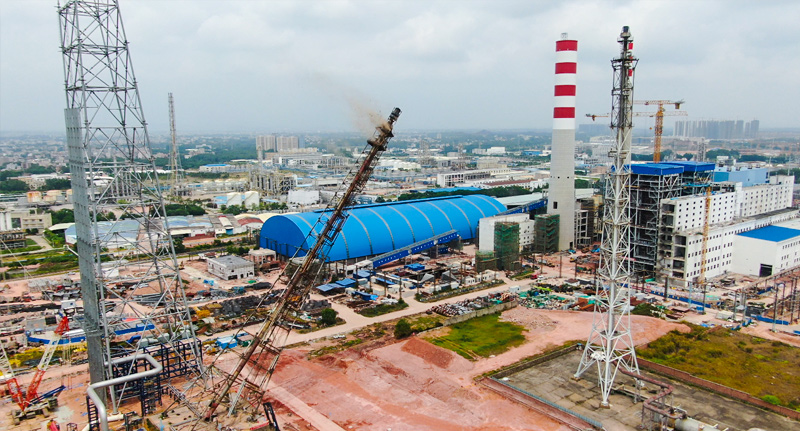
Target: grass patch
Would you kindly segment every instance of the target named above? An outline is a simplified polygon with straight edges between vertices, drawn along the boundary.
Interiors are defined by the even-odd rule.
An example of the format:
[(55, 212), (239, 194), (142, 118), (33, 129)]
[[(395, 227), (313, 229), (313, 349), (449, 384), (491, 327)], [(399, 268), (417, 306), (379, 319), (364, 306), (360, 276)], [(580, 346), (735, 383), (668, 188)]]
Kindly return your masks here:
[(800, 408), (800, 375), (797, 371), (800, 367), (800, 349), (780, 342), (772, 342), (735, 331), (724, 329), (711, 330), (698, 326), (692, 326), (691, 332), (683, 333), (672, 331), (663, 337), (650, 343), (647, 349), (637, 349), (637, 354), (642, 358), (687, 372), (695, 376), (739, 390), (770, 402), (794, 409)]
[(364, 342), (364, 340), (360, 338), (357, 338), (341, 342), (338, 344), (324, 347), (319, 349), (313, 350), (307, 354), (309, 359), (310, 359), (322, 356), (328, 354), (330, 354), (345, 350), (351, 347), (355, 346)]
[(358, 313), (366, 317), (374, 317), (385, 314), (404, 309), (408, 307), (408, 303), (404, 302), (398, 302), (394, 304), (380, 304), (373, 307), (365, 308)]
[(475, 360), (479, 357), (487, 357), (502, 353), (525, 342), (524, 327), (508, 322), (499, 321), (500, 313), (495, 313), (471, 319), (451, 326), (450, 334), (429, 340), (434, 344), (449, 349), (470, 360)]

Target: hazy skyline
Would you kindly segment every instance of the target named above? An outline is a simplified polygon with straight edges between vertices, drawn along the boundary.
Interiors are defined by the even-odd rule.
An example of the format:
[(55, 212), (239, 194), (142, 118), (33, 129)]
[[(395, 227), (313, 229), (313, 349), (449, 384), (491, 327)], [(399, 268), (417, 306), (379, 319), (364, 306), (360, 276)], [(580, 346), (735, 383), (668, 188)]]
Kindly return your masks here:
[[(800, 68), (800, 33), (795, 22), (800, 13), (800, 2), (686, 1), (540, 1), (442, 1), (191, 1), (121, 0), (120, 5), (147, 121), (153, 134), (168, 130), (167, 92), (174, 93), (178, 134), (210, 132), (268, 133), (358, 130), (352, 105), (366, 106), (386, 114), (396, 105), (404, 111), (399, 129), (547, 129), (552, 124), (555, 42), (564, 31), (579, 42), (577, 115), (579, 125), (585, 113), (606, 113), (611, 107), (611, 58), (619, 53), (616, 39), (623, 25), (629, 25), (635, 40), (634, 53), (640, 58), (636, 79), (635, 99), (684, 99), (691, 119), (760, 119), (762, 128), (799, 127), (800, 89), (794, 72)], [(63, 132), (64, 82), (55, 0), (3, 0), (0, 4), (0, 132)], [(652, 119), (636, 120), (637, 127), (652, 127)]]

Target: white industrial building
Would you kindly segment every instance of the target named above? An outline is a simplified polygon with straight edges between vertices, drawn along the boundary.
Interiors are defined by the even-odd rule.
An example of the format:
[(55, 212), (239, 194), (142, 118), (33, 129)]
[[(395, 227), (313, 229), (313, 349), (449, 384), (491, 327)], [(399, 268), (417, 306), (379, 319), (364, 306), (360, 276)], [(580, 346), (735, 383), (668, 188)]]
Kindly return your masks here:
[[(735, 263), (748, 250), (736, 247), (738, 235), (744, 233), (791, 220), (799, 216), (798, 210), (791, 208), (794, 176), (772, 176), (767, 184), (759, 184), (744, 188), (740, 183), (720, 183), (722, 187), (732, 191), (715, 192), (711, 197), (706, 255), (705, 278), (711, 278), (730, 272), (742, 272)], [(661, 269), (679, 284), (696, 279), (701, 273), (703, 230), (706, 218), (705, 213), (706, 195), (693, 195), (662, 200), (659, 255)]]
[(528, 214), (524, 213), (483, 218), (479, 220), (478, 226), (479, 240), (479, 251), (494, 251), (494, 235), (496, 222), (509, 222), (519, 224), (519, 240), (520, 252), (524, 247), (533, 245), (535, 229), (534, 228), (535, 221), (530, 219)]
[(762, 277), (769, 276), (799, 265), (800, 261), (800, 230), (778, 226), (767, 226), (761, 228), (737, 234), (734, 241), (733, 265), (737, 273)]
[(231, 255), (229, 255), (207, 260), (208, 267), (207, 268), (208, 272), (224, 280), (249, 278), (254, 276), (255, 267), (254, 263), (240, 257)]
[(258, 207), (260, 203), (260, 194), (256, 191), (247, 191), (243, 193), (233, 192), (228, 193), (225, 195), (215, 197), (215, 203), (219, 205), (234, 206), (232, 205), (242, 206), (249, 209), (249, 208)]
[(313, 190), (295, 189), (288, 192), (287, 201), (287, 205), (294, 206), (306, 206), (319, 204), (321, 201), (320, 190)]

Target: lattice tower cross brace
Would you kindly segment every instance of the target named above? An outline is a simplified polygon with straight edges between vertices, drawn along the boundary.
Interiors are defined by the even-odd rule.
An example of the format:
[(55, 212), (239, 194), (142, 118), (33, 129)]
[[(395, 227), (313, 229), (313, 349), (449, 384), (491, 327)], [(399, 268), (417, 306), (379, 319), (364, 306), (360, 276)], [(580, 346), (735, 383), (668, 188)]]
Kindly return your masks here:
[(601, 407), (609, 407), (608, 399), (619, 368), (638, 374), (638, 368), (630, 326), (630, 258), (630, 153), (633, 110), (633, 85), (634, 71), (638, 60), (632, 54), (633, 38), (626, 25), (617, 39), (621, 46), (620, 56), (612, 60), (614, 75), (614, 86), (612, 92), (612, 103), (611, 126), (616, 132), (616, 141), (611, 153), (613, 157), (613, 167), (608, 177), (604, 200), (605, 204), (599, 275), (592, 328), (577, 371), (574, 377), (578, 378), (594, 364), (598, 372), (598, 381), (601, 391)]

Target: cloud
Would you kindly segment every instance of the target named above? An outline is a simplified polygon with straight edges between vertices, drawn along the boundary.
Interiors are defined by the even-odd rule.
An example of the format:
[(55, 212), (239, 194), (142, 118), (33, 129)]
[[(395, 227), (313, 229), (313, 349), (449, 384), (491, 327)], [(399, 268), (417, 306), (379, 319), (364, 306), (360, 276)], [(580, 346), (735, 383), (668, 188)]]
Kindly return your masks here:
[[(796, 113), (800, 92), (792, 73), (800, 67), (800, 37), (794, 21), (800, 14), (800, 3), (793, 1), (754, 2), (713, 0), (657, 2), (596, 0), (463, 2), (443, 1), (221, 1), (121, 1), (121, 8), (150, 131), (167, 131), (166, 92), (173, 92), (182, 133), (207, 131), (254, 132), (301, 130), (357, 130), (341, 92), (335, 98), (313, 76), (323, 76), (360, 100), (371, 100), (370, 110), (388, 112), (394, 105), (404, 108), (403, 127), (441, 129), (464, 128), (547, 128), (551, 125), (554, 46), (562, 31), (579, 40), (578, 113), (607, 111), (610, 104), (611, 74), (610, 59), (618, 53), (616, 38), (623, 25), (630, 25), (635, 38), (635, 52), (640, 58), (636, 84), (636, 98), (686, 98), (686, 109), (693, 118), (759, 118), (763, 127), (798, 126)], [(63, 131), (63, 74), (54, 1), (4, 0), (0, 6), (0, 134), (14, 130)]]

